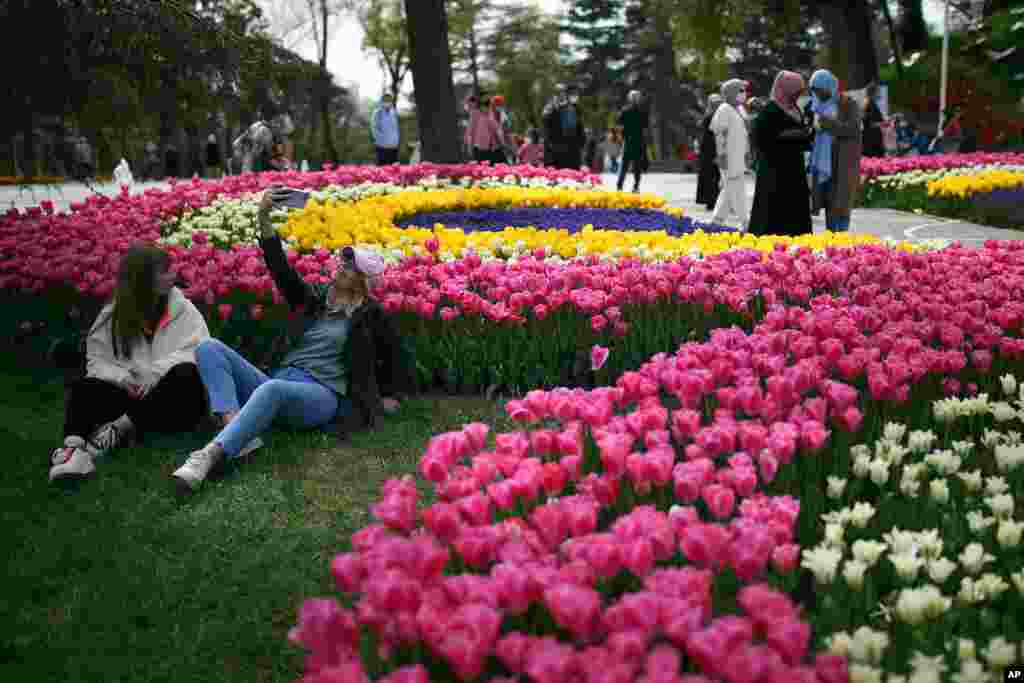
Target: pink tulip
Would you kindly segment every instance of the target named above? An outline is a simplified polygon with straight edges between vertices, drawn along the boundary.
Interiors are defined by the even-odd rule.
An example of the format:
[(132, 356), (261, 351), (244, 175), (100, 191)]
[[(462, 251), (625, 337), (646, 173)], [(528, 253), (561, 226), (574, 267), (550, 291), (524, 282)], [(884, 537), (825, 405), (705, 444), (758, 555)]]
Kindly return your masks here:
[(594, 371), (601, 369), (604, 365), (609, 355), (609, 350), (605, 347), (594, 345), (591, 351), (591, 369)]
[(601, 612), (601, 603), (600, 594), (595, 590), (569, 584), (561, 584), (544, 592), (543, 599), (556, 623), (570, 632), (575, 638), (585, 641), (591, 637), (598, 625)]
[(707, 505), (712, 515), (718, 519), (723, 519), (730, 516), (733, 511), (735, 503), (735, 495), (733, 491), (727, 487), (716, 484), (711, 484), (704, 487), (701, 497)]

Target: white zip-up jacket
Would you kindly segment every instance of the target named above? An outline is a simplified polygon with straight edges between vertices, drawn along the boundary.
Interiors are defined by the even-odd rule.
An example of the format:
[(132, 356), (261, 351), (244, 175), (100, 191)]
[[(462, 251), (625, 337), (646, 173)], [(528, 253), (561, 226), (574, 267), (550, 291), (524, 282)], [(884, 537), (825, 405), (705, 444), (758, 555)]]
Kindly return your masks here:
[(722, 170), (725, 178), (732, 179), (742, 177), (746, 171), (746, 158), (749, 147), (748, 133), (746, 121), (736, 107), (724, 102), (717, 110), (710, 123), (710, 130), (715, 134), (718, 154), (727, 158), (727, 168)]
[(129, 358), (122, 356), (115, 357), (112, 332), (113, 303), (107, 305), (101, 311), (89, 332), (86, 345), (87, 365), (87, 376), (106, 381), (121, 386), (132, 384), (142, 385), (147, 392), (175, 365), (183, 363), (195, 363), (195, 350), (201, 342), (209, 338), (209, 332), (203, 316), (178, 288), (174, 286), (169, 293), (167, 311), (158, 324), (151, 343), (142, 336), (135, 341)]

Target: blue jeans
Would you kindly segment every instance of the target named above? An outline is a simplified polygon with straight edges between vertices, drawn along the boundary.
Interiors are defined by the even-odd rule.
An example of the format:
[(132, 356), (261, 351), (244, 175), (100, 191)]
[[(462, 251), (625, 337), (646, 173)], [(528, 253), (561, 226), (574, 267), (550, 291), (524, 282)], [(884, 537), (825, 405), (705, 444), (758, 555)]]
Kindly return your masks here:
[(208, 393), (212, 412), (221, 414), (239, 410), (236, 418), (213, 439), (222, 446), (228, 458), (234, 458), (242, 448), (276, 421), (297, 429), (312, 429), (332, 422), (340, 410), (350, 410), (351, 402), (318, 382), (306, 371), (293, 367), (279, 368), (270, 378), (230, 347), (216, 339), (210, 339), (200, 344), (196, 351), (196, 359), (200, 375)]

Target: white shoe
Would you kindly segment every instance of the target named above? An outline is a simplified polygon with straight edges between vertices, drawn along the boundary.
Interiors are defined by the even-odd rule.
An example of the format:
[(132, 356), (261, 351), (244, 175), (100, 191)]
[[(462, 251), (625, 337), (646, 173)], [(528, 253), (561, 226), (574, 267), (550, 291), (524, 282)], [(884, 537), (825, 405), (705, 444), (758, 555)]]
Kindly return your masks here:
[(235, 457), (240, 458), (247, 456), (262, 447), (264, 443), (261, 438), (257, 436), (244, 446)]
[(68, 437), (65, 441), (65, 447), (55, 449), (51, 456), (52, 467), (49, 472), (49, 481), (52, 482), (59, 479), (82, 479), (91, 475), (96, 471), (92, 456), (85, 448), (85, 441), (79, 437)]
[(179, 490), (183, 493), (190, 493), (198, 489), (210, 472), (223, 458), (222, 452), (218, 449), (211, 448), (212, 444), (202, 449), (191, 453), (184, 465), (174, 472), (171, 476), (176, 480)]
[(86, 449), (86, 442), (82, 437), (74, 435), (66, 437), (62, 446), (56, 448), (52, 451), (50, 461), (51, 467), (65, 463), (71, 458), (73, 451), (77, 448)]

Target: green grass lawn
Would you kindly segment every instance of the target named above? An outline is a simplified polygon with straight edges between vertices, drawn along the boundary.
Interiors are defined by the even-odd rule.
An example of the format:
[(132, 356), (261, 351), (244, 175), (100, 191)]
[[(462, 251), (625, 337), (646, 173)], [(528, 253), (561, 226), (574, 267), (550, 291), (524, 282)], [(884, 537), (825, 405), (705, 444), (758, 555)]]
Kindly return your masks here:
[(478, 398), (422, 398), (409, 402), (398, 415), (384, 420), (375, 433), (358, 435), (344, 448), (327, 434), (273, 432), (265, 437), (266, 447), (185, 502), (176, 500), (169, 475), (210, 433), (156, 438), (144, 445), (118, 451), (97, 465), (97, 477), (74, 487), (47, 483), (49, 452), (58, 444), (63, 418), (63, 381), (55, 372), (28, 368), (9, 352), (0, 352), (0, 435), (4, 465), (0, 496), (6, 572), (0, 592), (0, 679), (7, 681), (175, 681), (293, 681), (301, 672), (303, 652), (285, 640), (303, 598), (336, 594), (328, 567), (333, 555), (346, 549), (350, 534), (368, 521), (368, 508), (386, 477), (413, 472), (429, 436), (477, 419), (494, 425), (500, 419), (497, 403)]

